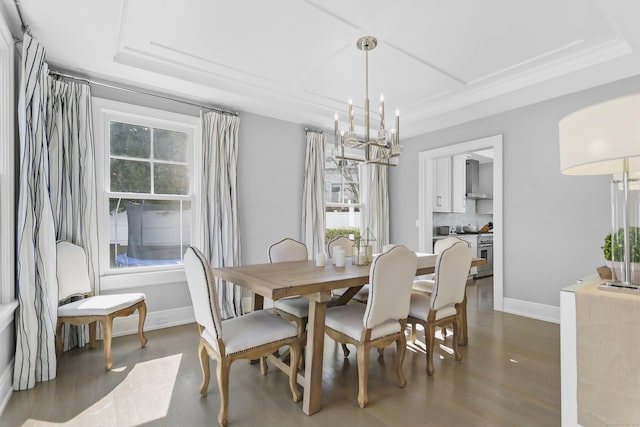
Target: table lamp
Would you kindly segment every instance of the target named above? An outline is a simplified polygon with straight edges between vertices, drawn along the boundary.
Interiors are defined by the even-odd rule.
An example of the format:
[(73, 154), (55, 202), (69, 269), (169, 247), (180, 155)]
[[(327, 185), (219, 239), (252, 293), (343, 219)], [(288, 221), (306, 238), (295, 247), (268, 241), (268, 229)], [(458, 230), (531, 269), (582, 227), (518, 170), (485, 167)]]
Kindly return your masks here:
[[(631, 275), (630, 238), (630, 223), (631, 219), (630, 182), (629, 174), (640, 170), (640, 93), (593, 105), (575, 112), (563, 118), (559, 123), (559, 140), (561, 172), (565, 175), (587, 175), (622, 174), (622, 180), (612, 180), (612, 222), (614, 228), (612, 238), (617, 235), (617, 220), (621, 218), (624, 238), (624, 265), (621, 277), (614, 281), (607, 282), (603, 286), (640, 290), (640, 285), (633, 282)], [(621, 201), (617, 198), (620, 189)], [(637, 206), (633, 206), (637, 214)]]

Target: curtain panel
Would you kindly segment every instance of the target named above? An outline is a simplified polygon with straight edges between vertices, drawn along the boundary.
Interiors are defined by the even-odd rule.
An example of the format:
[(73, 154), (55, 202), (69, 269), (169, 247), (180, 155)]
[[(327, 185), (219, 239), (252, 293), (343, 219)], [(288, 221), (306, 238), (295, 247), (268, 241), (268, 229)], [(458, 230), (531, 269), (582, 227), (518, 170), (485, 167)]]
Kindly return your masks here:
[[(83, 247), (87, 255), (89, 274), (94, 294), (98, 294), (99, 273), (97, 263), (99, 250), (97, 224), (97, 194), (94, 159), (94, 148), (90, 89), (89, 84), (59, 80), (49, 76), (49, 94), (46, 120), (50, 163), (50, 197), (56, 229), (56, 240), (67, 240)], [(65, 324), (62, 333), (64, 350), (77, 346), (85, 346), (88, 341), (88, 329), (83, 326), (78, 327)]]
[[(239, 216), (237, 185), (237, 166), (239, 117), (215, 112), (201, 113), (202, 125), (202, 176), (201, 187), (202, 251), (213, 267), (221, 267), (239, 265), (241, 258)], [(241, 299), (243, 290), (232, 283), (215, 278), (216, 291), (222, 315), (224, 319), (242, 315)]]
[[(374, 251), (381, 252), (384, 246), (389, 243), (389, 206), (388, 183), (388, 172), (389, 166), (377, 165), (373, 164), (369, 165), (370, 185), (369, 224), (370, 231), (375, 235), (377, 247), (373, 247)], [(379, 156), (374, 147), (374, 156)]]
[(56, 272), (56, 241), (54, 220), (49, 193), (49, 159), (46, 122), (46, 115), (48, 99), (48, 66), (44, 61), (45, 49), (26, 33), (23, 40), (21, 80), (19, 90), (18, 113), (18, 123), (20, 146), (20, 169), (18, 195), (17, 228), (17, 295), (19, 303), (15, 318), (16, 330), (16, 346), (13, 387), (18, 391), (34, 387), (36, 381), (46, 381), (56, 377), (55, 330), (57, 319), (58, 291)]
[(326, 136), (321, 133), (313, 131), (307, 131), (306, 136), (307, 142), (306, 149), (305, 172), (302, 203), (301, 240), (307, 246), (309, 259), (313, 259), (317, 253), (325, 253), (325, 214), (324, 181), (325, 148)]

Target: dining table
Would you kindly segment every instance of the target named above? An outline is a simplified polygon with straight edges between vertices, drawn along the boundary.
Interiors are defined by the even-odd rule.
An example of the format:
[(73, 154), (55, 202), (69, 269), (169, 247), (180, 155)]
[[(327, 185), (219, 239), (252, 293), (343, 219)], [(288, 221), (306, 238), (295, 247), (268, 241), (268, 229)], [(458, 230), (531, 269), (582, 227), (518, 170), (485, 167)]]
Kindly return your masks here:
[[(324, 339), (324, 327), (327, 307), (345, 304), (369, 281), (370, 265), (355, 265), (348, 259), (343, 267), (337, 267), (329, 260), (324, 266), (318, 267), (314, 260), (302, 261), (258, 264), (212, 268), (212, 273), (215, 277), (235, 284), (254, 293), (253, 310), (263, 309), (264, 298), (275, 300), (295, 296), (303, 296), (309, 300), (306, 349), (304, 369), (304, 375), (299, 374), (297, 379), (303, 388), (303, 412), (307, 415), (311, 415), (321, 410), (321, 395)], [(417, 253), (417, 276), (430, 274), (435, 271), (436, 254)], [(332, 298), (332, 291), (341, 288), (350, 288), (337, 299)], [(482, 265), (487, 261), (482, 258), (473, 258), (472, 266)], [(466, 320), (460, 333), (466, 342)]]

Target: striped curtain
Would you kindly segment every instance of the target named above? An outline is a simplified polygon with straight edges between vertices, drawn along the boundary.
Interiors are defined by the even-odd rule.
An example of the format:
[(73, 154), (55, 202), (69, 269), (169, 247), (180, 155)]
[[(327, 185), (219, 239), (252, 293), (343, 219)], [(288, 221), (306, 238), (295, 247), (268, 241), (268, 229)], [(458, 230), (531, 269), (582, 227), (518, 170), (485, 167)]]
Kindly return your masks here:
[(325, 214), (324, 181), (325, 146), (326, 138), (322, 133), (308, 130), (306, 134), (307, 141), (304, 184), (303, 189), (302, 222), (301, 241), (307, 245), (309, 258), (313, 259), (316, 253), (325, 253)]
[[(237, 165), (239, 117), (213, 112), (201, 113), (202, 127), (202, 180), (201, 185), (202, 251), (213, 267), (221, 267), (239, 265), (241, 257), (237, 184)], [(240, 287), (226, 281), (216, 278), (216, 291), (223, 319), (239, 316), (242, 312), (241, 301), (242, 291)]]
[[(83, 247), (87, 255), (89, 274), (94, 292), (98, 293), (99, 274), (97, 265), (98, 255), (97, 209), (94, 157), (94, 145), (92, 129), (91, 94), (89, 84), (64, 81), (49, 77), (50, 94), (48, 98), (47, 118), (46, 122), (49, 146), (50, 168), (50, 196), (58, 240), (67, 240)], [(88, 343), (88, 332), (86, 327), (77, 327), (65, 324), (63, 328), (63, 350)]]
[[(388, 183), (388, 166), (369, 164), (370, 186), (369, 228), (376, 238), (377, 249), (374, 244), (373, 250), (378, 252), (382, 251), (383, 246), (389, 243), (389, 206)], [(374, 149), (374, 157), (378, 156)]]
[(25, 33), (23, 41), (21, 78), (18, 107), (18, 122), (20, 145), (20, 170), (18, 194), (17, 233), (17, 293), (19, 304), (15, 317), (16, 331), (16, 347), (13, 388), (17, 390), (32, 388), (36, 381), (46, 381), (56, 377), (55, 328), (57, 320), (58, 290), (56, 274), (56, 241), (54, 219), (48, 191), (49, 185), (49, 157), (45, 114), (48, 100), (48, 66), (44, 61), (45, 49)]

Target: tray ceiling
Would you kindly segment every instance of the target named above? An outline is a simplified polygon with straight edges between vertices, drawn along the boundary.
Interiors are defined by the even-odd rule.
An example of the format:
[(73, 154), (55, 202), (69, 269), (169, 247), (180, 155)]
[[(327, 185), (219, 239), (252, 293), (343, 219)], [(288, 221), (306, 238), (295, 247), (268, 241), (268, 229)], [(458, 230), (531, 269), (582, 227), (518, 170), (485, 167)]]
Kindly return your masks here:
[[(507, 0), (395, 0), (342, 1), (334, 0), (246, 0), (218, 2), (207, 0), (160, 1), (156, 0), (60, 0), (56, 2), (24, 0), (20, 4), (33, 36), (45, 45), (51, 67), (96, 79), (101, 79), (330, 130), (335, 110), (345, 117), (347, 99), (351, 97), (361, 120), (364, 94), (364, 54), (355, 47), (356, 40), (365, 34), (378, 37), (378, 47), (369, 54), (369, 95), (375, 115), (379, 93), (384, 92), (387, 109), (400, 108), (404, 138), (619, 79), (640, 74), (640, 33), (634, 20), (640, 15), (640, 1), (556, 0), (519, 1)], [(16, 36), (20, 32), (13, 0), (0, 0)]]

